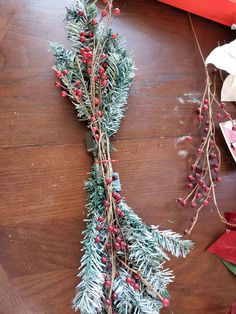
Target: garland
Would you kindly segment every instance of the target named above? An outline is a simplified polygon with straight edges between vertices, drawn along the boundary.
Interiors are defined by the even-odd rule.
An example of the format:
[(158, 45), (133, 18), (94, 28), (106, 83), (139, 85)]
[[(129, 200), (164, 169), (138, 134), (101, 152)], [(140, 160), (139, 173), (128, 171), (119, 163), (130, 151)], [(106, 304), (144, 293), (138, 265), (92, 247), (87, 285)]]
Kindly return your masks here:
[(72, 43), (73, 50), (69, 51), (57, 43), (50, 44), (52, 51), (57, 60), (57, 64), (53, 68), (58, 79), (55, 83), (56, 87), (61, 88), (61, 96), (70, 99), (77, 111), (79, 120), (86, 121), (89, 132), (86, 136), (88, 151), (92, 152), (94, 159), (90, 179), (84, 184), (88, 194), (87, 208), (88, 212), (86, 229), (83, 233), (84, 237), (82, 242), (84, 254), (81, 260), (79, 276), (81, 280), (77, 287), (77, 291), (73, 301), (73, 308), (83, 314), (101, 313), (118, 314), (133, 313), (138, 314), (145, 313), (151, 314), (159, 313), (160, 307), (169, 305), (167, 286), (173, 279), (172, 271), (164, 268), (163, 263), (170, 259), (165, 251), (177, 256), (185, 257), (194, 244), (188, 240), (182, 240), (180, 235), (169, 230), (161, 231), (155, 226), (147, 226), (142, 221), (126, 203), (120, 193), (121, 189), (118, 174), (113, 172), (113, 165), (116, 161), (111, 158), (111, 147), (110, 138), (118, 131), (125, 109), (130, 85), (134, 76), (134, 64), (132, 59), (127, 53), (124, 47), (124, 39), (108, 27), (112, 15), (117, 16), (121, 11), (117, 8), (113, 9), (112, 0), (103, 0), (105, 7), (100, 13), (94, 2), (83, 0), (78, 0), (73, 8), (68, 8), (66, 17), (68, 36)]

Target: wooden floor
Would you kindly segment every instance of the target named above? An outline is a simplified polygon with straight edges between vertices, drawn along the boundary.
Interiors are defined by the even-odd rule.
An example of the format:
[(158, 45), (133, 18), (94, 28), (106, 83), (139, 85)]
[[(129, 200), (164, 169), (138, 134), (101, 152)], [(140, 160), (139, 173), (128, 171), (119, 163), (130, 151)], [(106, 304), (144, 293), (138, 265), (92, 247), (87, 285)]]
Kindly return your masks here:
[[(82, 186), (93, 161), (84, 148), (85, 126), (77, 122), (75, 111), (70, 103), (61, 98), (53, 86), (55, 77), (51, 69), (53, 58), (48, 52), (48, 41), (67, 42), (63, 20), (66, 6), (73, 0), (2, 0), (0, 6), (0, 135), (0, 163), (1, 177), (0, 186), (0, 314), (71, 314), (70, 304), (77, 281), (76, 275), (81, 255), (80, 249), (81, 233), (85, 226), (83, 220), (86, 214), (84, 207), (86, 196)], [(185, 229), (192, 214), (190, 209), (179, 210), (175, 199), (186, 192), (184, 185), (194, 149), (192, 144), (176, 144), (176, 138), (188, 134), (195, 128), (194, 106), (187, 100), (202, 93), (204, 82), (203, 69), (186, 13), (152, 0), (121, 0), (119, 5), (122, 11), (121, 17), (113, 23), (114, 29), (127, 37), (129, 50), (133, 52), (138, 70), (130, 94), (128, 109), (120, 131), (113, 141), (118, 150), (113, 157), (119, 160), (116, 169), (120, 172), (124, 194), (128, 202), (147, 223), (152, 223), (181, 232)], [(172, 298), (171, 307), (162, 313), (187, 314), (227, 314), (232, 302), (236, 300), (236, 280), (216, 258), (204, 251), (224, 230), (214, 212), (205, 211), (192, 237), (197, 247), (186, 260), (172, 260), (170, 266), (174, 268), (176, 280), (170, 287)], [(236, 209), (235, 183), (236, 177), (235, 166), (219, 133), (224, 162), (222, 175), (224, 182), (218, 189), (219, 203), (223, 211)], [(229, 41), (234, 35), (228, 28), (193, 15), (193, 19), (205, 57), (219, 42)], [(180, 150), (188, 150), (189, 156), (184, 160), (177, 155)], [(194, 143), (199, 142), (200, 138), (194, 138)]]

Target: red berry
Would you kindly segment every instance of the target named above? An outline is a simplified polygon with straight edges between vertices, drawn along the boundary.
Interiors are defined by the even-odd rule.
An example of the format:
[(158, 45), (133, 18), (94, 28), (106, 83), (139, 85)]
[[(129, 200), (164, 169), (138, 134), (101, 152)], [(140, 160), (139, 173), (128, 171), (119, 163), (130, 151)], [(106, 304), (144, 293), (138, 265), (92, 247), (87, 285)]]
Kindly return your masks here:
[(118, 229), (114, 227), (112, 231), (115, 235), (118, 231)]
[(106, 207), (110, 205), (109, 201), (108, 200), (104, 200), (103, 203), (104, 206)]
[(105, 301), (105, 305), (108, 306), (109, 306), (113, 303), (112, 302), (110, 299), (106, 299)]
[(66, 69), (65, 69), (61, 72), (65, 75), (69, 74), (68, 73), (68, 70)]
[(114, 246), (115, 250), (118, 251), (120, 250), (120, 244), (119, 243), (115, 243)]
[(236, 125), (233, 125), (232, 128), (233, 131), (236, 131)]
[(111, 249), (111, 243), (106, 243), (105, 246), (107, 250)]
[(57, 71), (55, 73), (57, 78), (61, 78), (62, 75), (61, 72)]
[(121, 214), (121, 210), (119, 208), (115, 208), (117, 209), (115, 210), (117, 215), (119, 216)]
[(86, 36), (86, 34), (83, 30), (81, 33), (80, 31), (80, 36)]
[(219, 167), (215, 167), (214, 170), (215, 173), (218, 173), (220, 171)]
[(76, 85), (74, 86), (79, 86), (80, 85), (80, 81), (78, 80), (76, 80), (74, 84)]
[(188, 142), (192, 142), (193, 138), (190, 136), (188, 136), (187, 139)]
[(95, 239), (96, 244), (97, 243), (100, 243), (101, 241), (100, 235), (99, 237), (98, 235)]
[(168, 307), (170, 303), (169, 299), (165, 298), (162, 300), (162, 303), (164, 307)]
[(88, 47), (86, 47), (85, 50), (87, 52), (88, 52), (92, 50)]
[(202, 154), (203, 152), (203, 150), (199, 148), (198, 147), (197, 152), (198, 154)]
[[(114, 301), (118, 299), (118, 294), (117, 293), (113, 293), (112, 296), (112, 298)], [(114, 312), (112, 313), (114, 314)]]
[(209, 192), (210, 188), (206, 186), (204, 186), (204, 190), (205, 192)]
[(140, 290), (140, 285), (137, 283), (135, 283), (133, 287), (134, 287), (135, 290)]
[(231, 114), (227, 112), (226, 114), (225, 112), (225, 118), (231, 119), (229, 118), (231, 118)]
[(101, 216), (99, 216), (98, 219), (99, 222), (103, 222), (104, 220), (105, 219)]
[(106, 257), (102, 257), (101, 260), (101, 261), (104, 265), (105, 263), (106, 265), (107, 259)]
[(191, 232), (187, 229), (185, 229), (184, 232), (185, 235), (189, 235), (190, 233)]
[(106, 280), (105, 282), (105, 286), (108, 287), (112, 286), (111, 285), (111, 281), (110, 280)]
[(88, 67), (87, 72), (90, 76), (92, 72), (92, 70), (93, 69), (89, 68)]
[(102, 59), (106, 58), (106, 54), (105, 53), (101, 53), (100, 58)]
[(142, 277), (138, 274), (136, 273), (135, 272), (134, 277), (137, 281), (138, 280)]
[(116, 8), (111, 12), (115, 15), (119, 15), (120, 13), (120, 9), (118, 8)]
[(87, 36), (90, 38), (91, 38), (95, 35), (91, 32), (89, 32)]
[(216, 116), (217, 119), (220, 119), (222, 116), (219, 112)]
[(86, 41), (86, 38), (83, 36), (80, 37), (80, 42), (82, 42), (82, 43)]
[(206, 206), (209, 204), (208, 200), (204, 200), (203, 204)]
[(98, 130), (98, 128), (96, 127), (92, 127), (92, 130), (95, 134)]
[(198, 119), (199, 121), (203, 120), (203, 116), (202, 115), (198, 115)]
[(105, 182), (106, 180), (106, 184), (111, 184), (112, 182), (112, 178), (106, 178)]
[(217, 177), (216, 180), (217, 183), (219, 183), (223, 180), (222, 179), (221, 177)]
[(188, 178), (189, 181), (194, 181), (196, 179), (191, 175), (189, 175)]
[(127, 284), (131, 284), (132, 282), (132, 278), (128, 277), (126, 277), (126, 282)]
[(105, 80), (103, 80), (101, 85), (104, 87), (108, 86), (107, 85), (107, 81)]
[(116, 39), (117, 38), (117, 34), (113, 33), (111, 36), (112, 39)]
[(122, 249), (125, 248), (126, 245), (125, 242), (121, 241), (120, 244), (120, 246)]
[(95, 117), (93, 116), (90, 117), (90, 122), (93, 123), (95, 122)]
[(97, 106), (99, 105), (99, 99), (97, 98), (96, 97), (94, 102), (96, 107)]
[(96, 230), (100, 231), (104, 228), (103, 227), (102, 225), (97, 225)]
[(61, 95), (62, 97), (66, 97), (69, 96), (65, 91), (61, 91)]
[(201, 108), (199, 106), (196, 111), (197, 113), (201, 113)]
[(105, 68), (109, 67), (108, 66), (108, 65), (105, 61), (103, 64), (104, 69)]
[(60, 82), (58, 81), (57, 80), (54, 84), (56, 88), (57, 86), (57, 88), (61, 86)]
[(102, 116), (103, 118), (103, 112), (99, 111), (97, 112), (97, 116), (101, 118)]
[(98, 81), (98, 76), (94, 76), (94, 81)]
[(117, 279), (120, 275), (119, 271), (116, 271), (115, 276)]
[(82, 91), (77, 89), (74, 89), (73, 92), (74, 92), (76, 96), (81, 97), (82, 95)]
[(204, 104), (208, 105), (207, 104), (210, 102), (206, 99), (204, 99)]
[(97, 25), (98, 23), (96, 19), (92, 19), (92, 25)]
[(197, 182), (202, 186), (205, 184), (203, 180), (201, 179)]
[(113, 232), (113, 228), (114, 229), (112, 225), (109, 225), (107, 228), (108, 232)]
[(115, 239), (117, 243), (121, 243), (121, 239), (118, 235), (116, 238), (117, 239)]
[(107, 76), (106, 73), (102, 73), (104, 74), (101, 74), (101, 79), (104, 80), (105, 80)]
[(105, 9), (101, 11), (102, 18), (103, 16), (104, 18), (107, 14), (107, 13)]
[(194, 208), (198, 205), (197, 204), (196, 202), (191, 202), (191, 207)]
[(98, 141), (99, 141), (100, 137), (100, 135), (99, 134), (95, 134), (95, 140)]
[(126, 216), (125, 215), (122, 211), (119, 216), (120, 216), (121, 220), (122, 219)]
[(225, 103), (221, 103), (220, 105), (220, 109), (221, 107), (222, 109), (226, 107), (226, 104)]
[(178, 202), (182, 204), (184, 201), (184, 199), (182, 198), (178, 198)]
[(82, 17), (84, 15), (83, 11), (79, 11), (78, 14), (78, 15)]
[(103, 74), (105, 72), (104, 68), (100, 67), (98, 71), (100, 73), (98, 74)]
[(206, 132), (207, 133), (209, 129), (210, 128), (204, 128), (204, 132)]
[(188, 188), (192, 189), (193, 188), (193, 184), (192, 183), (188, 183), (187, 187), (188, 185)]
[(197, 199), (199, 199), (203, 196), (202, 195), (201, 193), (197, 193), (196, 196)]
[(80, 53), (83, 54), (84, 54), (85, 50), (84, 48), (80, 48)]
[(208, 110), (208, 106), (207, 105), (203, 105), (203, 107), (202, 107), (204, 111), (207, 111)]

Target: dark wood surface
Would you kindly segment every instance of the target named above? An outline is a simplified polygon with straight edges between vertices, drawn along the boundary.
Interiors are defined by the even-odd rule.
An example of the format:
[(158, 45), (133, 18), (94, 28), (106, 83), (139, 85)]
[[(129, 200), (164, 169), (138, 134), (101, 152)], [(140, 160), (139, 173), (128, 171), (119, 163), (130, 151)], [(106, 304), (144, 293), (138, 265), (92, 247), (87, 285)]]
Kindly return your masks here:
[[(77, 122), (75, 111), (70, 103), (61, 98), (53, 86), (55, 77), (51, 69), (53, 58), (48, 52), (48, 41), (64, 42), (68, 46), (63, 20), (65, 12), (64, 7), (73, 0), (56, 1), (52, 0), (2, 0), (0, 6), (0, 135), (0, 164), (1, 176), (0, 199), (0, 314), (71, 314), (70, 304), (77, 281), (76, 275), (81, 255), (80, 249), (81, 233), (85, 226), (83, 220), (86, 214), (84, 207), (86, 196), (82, 186), (93, 161), (84, 148), (85, 125)], [(131, 90), (127, 113), (119, 133), (113, 140), (118, 152), (113, 156), (120, 161), (116, 168), (120, 173), (124, 194), (128, 202), (147, 223), (152, 223), (181, 232), (185, 229), (191, 216), (191, 210), (180, 210), (176, 203), (176, 197), (185, 193), (185, 179), (188, 174), (194, 148), (192, 144), (176, 144), (177, 137), (190, 133), (195, 127), (194, 106), (188, 102), (187, 94), (194, 97), (202, 93), (204, 82), (203, 69), (186, 13), (152, 0), (118, 1), (123, 14), (113, 24), (115, 30), (119, 31), (127, 37), (129, 50), (133, 51), (138, 70)], [(173, 267), (176, 277), (174, 284), (170, 285), (172, 300), (170, 308), (162, 313), (187, 314), (226, 314), (236, 297), (236, 280), (217, 259), (205, 251), (208, 245), (220, 235), (224, 229), (214, 212), (205, 210), (191, 238), (196, 242), (196, 249), (184, 260), (174, 258), (169, 266)], [(235, 186), (236, 174), (234, 165), (220, 134), (219, 139), (223, 155), (223, 182), (217, 190), (220, 207), (223, 211), (236, 209)], [(193, 20), (205, 57), (219, 42), (228, 41), (233, 38), (233, 33), (226, 27), (193, 15)], [(184, 160), (177, 155), (180, 150), (188, 150), (189, 156)], [(199, 142), (200, 138), (194, 138), (194, 143)]]

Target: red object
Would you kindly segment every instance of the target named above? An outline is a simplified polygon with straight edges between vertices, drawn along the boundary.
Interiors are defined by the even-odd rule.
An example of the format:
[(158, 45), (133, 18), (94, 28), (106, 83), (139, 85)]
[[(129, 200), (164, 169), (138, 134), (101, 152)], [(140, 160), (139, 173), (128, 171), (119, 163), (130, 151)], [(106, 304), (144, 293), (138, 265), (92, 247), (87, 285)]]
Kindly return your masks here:
[[(224, 215), (227, 221), (228, 222), (232, 224), (235, 224), (236, 226), (236, 213), (234, 212), (225, 212)], [(236, 227), (228, 225), (227, 224), (227, 228), (232, 230), (236, 230)]]
[(226, 232), (215, 242), (207, 249), (207, 251), (214, 254), (218, 256), (224, 260), (229, 262), (233, 264), (236, 264), (236, 231), (230, 230), (226, 230)]
[(236, 314), (236, 302), (234, 302), (231, 307), (231, 311), (230, 314)]
[(162, 303), (164, 307), (168, 307), (170, 302), (169, 299), (165, 298), (162, 300)]
[[(227, 121), (219, 124), (225, 140), (228, 147), (230, 151), (235, 162), (236, 162), (236, 132), (232, 130), (232, 123), (231, 121)], [(236, 120), (233, 120), (234, 125), (236, 124)]]
[(180, 0), (159, 0), (162, 2), (176, 7), (187, 11), (204, 17), (213, 20), (222, 24), (230, 26), (236, 22), (236, 0)]

